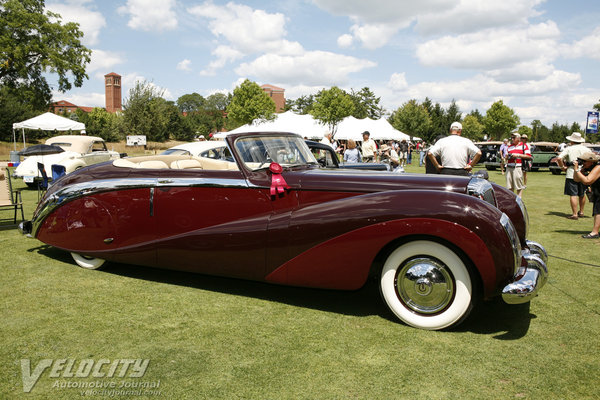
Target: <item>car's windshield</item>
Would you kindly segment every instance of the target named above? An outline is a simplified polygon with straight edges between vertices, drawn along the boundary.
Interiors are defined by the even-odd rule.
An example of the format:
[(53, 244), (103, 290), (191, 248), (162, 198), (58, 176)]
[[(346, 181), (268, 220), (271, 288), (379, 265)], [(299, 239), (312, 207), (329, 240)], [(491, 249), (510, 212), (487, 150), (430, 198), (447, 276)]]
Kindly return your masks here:
[(304, 142), (302, 138), (294, 136), (254, 136), (238, 138), (235, 143), (236, 149), (245, 165), (252, 170), (256, 170), (267, 167), (273, 162), (279, 163), (282, 167), (288, 167), (300, 165), (315, 164), (317, 163), (312, 154)]

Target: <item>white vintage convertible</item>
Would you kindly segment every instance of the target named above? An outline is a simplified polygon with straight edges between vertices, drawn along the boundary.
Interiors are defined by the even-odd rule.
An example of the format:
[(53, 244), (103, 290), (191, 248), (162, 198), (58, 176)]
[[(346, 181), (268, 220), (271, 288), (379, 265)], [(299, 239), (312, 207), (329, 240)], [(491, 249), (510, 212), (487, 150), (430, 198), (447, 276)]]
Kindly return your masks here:
[(38, 162), (44, 164), (44, 169), (48, 177), (52, 178), (51, 166), (55, 164), (64, 166), (67, 174), (83, 167), (103, 162), (120, 158), (120, 153), (108, 150), (105, 141), (99, 137), (79, 135), (63, 135), (50, 138), (46, 140), (46, 144), (58, 146), (65, 151), (55, 154), (32, 156), (27, 157), (15, 170), (14, 176), (18, 178), (23, 178), (25, 183), (29, 186), (35, 187), (38, 181), (42, 179), (37, 164)]

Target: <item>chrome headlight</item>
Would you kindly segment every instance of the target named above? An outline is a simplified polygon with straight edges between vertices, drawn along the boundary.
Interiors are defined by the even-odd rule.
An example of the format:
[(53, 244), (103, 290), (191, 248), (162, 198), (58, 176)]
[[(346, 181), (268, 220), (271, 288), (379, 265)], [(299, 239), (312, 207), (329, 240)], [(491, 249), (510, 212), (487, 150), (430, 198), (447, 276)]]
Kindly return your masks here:
[(515, 228), (510, 219), (504, 212), (500, 218), (500, 222), (506, 233), (509, 239), (513, 251), (514, 261), (514, 273), (516, 274), (521, 265), (521, 244), (517, 233)]
[(469, 195), (477, 197), (487, 202), (495, 207), (497, 206), (494, 192), (493, 187), (491, 183), (484, 179), (473, 177), (469, 182), (467, 186), (467, 192)]
[(516, 201), (522, 213), (525, 225), (525, 237), (528, 237), (529, 222), (529, 218), (527, 210), (525, 205), (521, 197), (516, 196)]

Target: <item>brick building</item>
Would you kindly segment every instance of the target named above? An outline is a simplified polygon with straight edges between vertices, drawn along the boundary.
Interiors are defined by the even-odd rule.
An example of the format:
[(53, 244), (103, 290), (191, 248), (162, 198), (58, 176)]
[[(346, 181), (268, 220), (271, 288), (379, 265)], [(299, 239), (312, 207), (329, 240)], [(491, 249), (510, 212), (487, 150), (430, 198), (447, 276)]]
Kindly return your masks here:
[[(121, 76), (113, 72), (105, 75), (105, 109), (109, 112), (113, 113), (122, 110), (121, 83)], [(61, 100), (50, 104), (50, 111), (56, 114), (69, 114), (73, 112), (77, 109), (80, 109), (86, 112), (91, 112), (95, 107), (79, 106), (64, 100)]]
[(284, 112), (285, 106), (285, 99), (284, 95), (285, 89), (268, 84), (261, 85), (261, 87), (272, 99), (275, 103), (276, 107), (276, 112), (279, 113)]

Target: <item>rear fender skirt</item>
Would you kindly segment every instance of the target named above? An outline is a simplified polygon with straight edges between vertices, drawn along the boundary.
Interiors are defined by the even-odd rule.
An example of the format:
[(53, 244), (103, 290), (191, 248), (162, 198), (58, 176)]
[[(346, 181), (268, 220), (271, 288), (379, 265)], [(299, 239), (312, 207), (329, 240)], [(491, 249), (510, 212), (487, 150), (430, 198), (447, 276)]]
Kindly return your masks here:
[(395, 240), (418, 235), (441, 239), (461, 249), (476, 267), (482, 280), (486, 297), (497, 290), (497, 273), (493, 257), (484, 241), (475, 233), (463, 226), (449, 221), (429, 218), (409, 218), (379, 223), (357, 229), (326, 241), (307, 250), (282, 265), (265, 277), (265, 281), (288, 285), (347, 290), (356, 290), (364, 285), (376, 256), (386, 245)]

